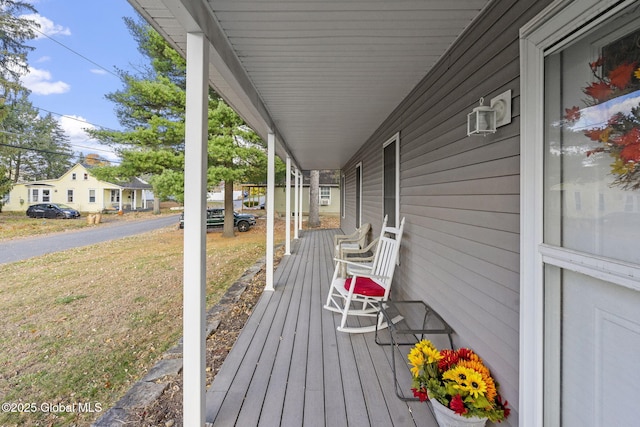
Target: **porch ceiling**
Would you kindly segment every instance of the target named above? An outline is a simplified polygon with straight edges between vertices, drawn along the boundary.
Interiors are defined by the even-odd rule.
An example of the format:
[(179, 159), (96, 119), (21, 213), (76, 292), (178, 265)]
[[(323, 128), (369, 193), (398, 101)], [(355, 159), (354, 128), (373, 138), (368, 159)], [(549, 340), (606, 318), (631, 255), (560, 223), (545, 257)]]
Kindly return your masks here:
[(163, 0), (128, 0), (181, 54), (186, 55), (186, 32), (203, 30), (211, 44), (210, 64), (210, 83), (264, 139), (270, 129), (276, 133), (277, 152), (282, 158), (287, 152), (302, 169), (339, 169), (374, 132), (425, 75), (490, 0)]

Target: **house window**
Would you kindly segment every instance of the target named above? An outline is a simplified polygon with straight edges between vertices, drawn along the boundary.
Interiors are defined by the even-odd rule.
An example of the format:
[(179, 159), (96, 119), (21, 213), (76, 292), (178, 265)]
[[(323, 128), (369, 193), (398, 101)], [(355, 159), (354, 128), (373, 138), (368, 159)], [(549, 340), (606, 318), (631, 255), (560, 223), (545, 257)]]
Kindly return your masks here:
[(74, 180), (76, 180), (76, 173), (72, 173), (71, 179)]
[(89, 192), (89, 203), (95, 203), (96, 201), (96, 193), (95, 189), (90, 189)]
[(39, 202), (39, 189), (32, 189), (30, 193), (31, 198), (30, 202)]
[(111, 195), (110, 199), (112, 203), (119, 203), (120, 201), (120, 194), (119, 190), (111, 190)]
[(42, 192), (42, 201), (45, 202), (50, 202), (50, 190), (48, 189), (43, 189)]
[(383, 210), (384, 208), (383, 216), (386, 215), (388, 219), (387, 224), (390, 226), (396, 226), (399, 213), (399, 134), (397, 133), (390, 139), (383, 144)]
[(84, 180), (88, 180), (88, 173), (84, 173), (83, 178)]
[(74, 190), (70, 189), (68, 190), (67, 191), (67, 202), (69, 203), (73, 203), (74, 199)]
[(322, 186), (318, 189), (320, 190), (319, 194), (319, 198), (320, 206), (326, 206), (330, 205), (331, 197), (331, 188), (327, 186)]

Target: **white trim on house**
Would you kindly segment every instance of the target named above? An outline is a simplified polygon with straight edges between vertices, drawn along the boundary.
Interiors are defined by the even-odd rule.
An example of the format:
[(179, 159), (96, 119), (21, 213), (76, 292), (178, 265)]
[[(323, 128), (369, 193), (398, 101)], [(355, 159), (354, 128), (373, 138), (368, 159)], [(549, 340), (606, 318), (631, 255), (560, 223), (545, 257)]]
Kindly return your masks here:
[(386, 212), (384, 212), (385, 205), (384, 201), (385, 195), (385, 186), (384, 177), (385, 168), (384, 149), (389, 145), (395, 143), (395, 214), (395, 218), (398, 223), (400, 216), (400, 132), (396, 132), (393, 136), (383, 143), (382, 147), (383, 151), (382, 158), (382, 170), (383, 174), (382, 181), (383, 212), (381, 217), (385, 217)]
[(520, 164), (521, 180), (520, 226), (521, 232), (520, 255), (521, 262), (520, 289), (520, 391), (519, 426), (535, 426), (550, 425), (559, 421), (559, 408), (543, 408), (544, 393), (558, 393), (550, 389), (544, 390), (544, 322), (543, 265), (547, 263), (575, 270), (596, 277), (606, 274), (608, 280), (615, 279), (626, 273), (639, 274), (638, 269), (622, 263), (613, 264), (603, 258), (574, 253), (565, 249), (543, 245), (544, 109), (544, 57), (562, 48), (610, 16), (633, 3), (633, 1), (597, 0), (587, 0), (573, 1), (561, 0), (553, 3), (520, 30), (521, 70), (521, 160)]
[(356, 220), (356, 227), (360, 227), (362, 223), (362, 201), (363, 197), (362, 193), (363, 183), (362, 181), (363, 177), (363, 165), (361, 160), (355, 167), (355, 172), (356, 176), (355, 181), (356, 206), (356, 213), (357, 211)]

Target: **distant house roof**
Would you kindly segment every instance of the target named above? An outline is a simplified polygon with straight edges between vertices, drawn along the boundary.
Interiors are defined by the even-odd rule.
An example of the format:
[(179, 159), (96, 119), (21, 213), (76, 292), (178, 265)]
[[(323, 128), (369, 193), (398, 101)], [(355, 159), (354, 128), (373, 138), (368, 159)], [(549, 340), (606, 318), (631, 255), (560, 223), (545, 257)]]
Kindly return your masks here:
[(123, 189), (136, 190), (144, 190), (146, 189), (151, 190), (152, 186), (148, 183), (136, 177), (134, 177), (127, 181), (123, 181), (111, 182), (113, 184), (123, 188)]
[[(340, 181), (340, 175), (338, 170), (320, 170), (319, 177), (319, 186), (338, 186)], [(310, 186), (310, 171), (306, 171), (302, 171), (303, 177), (303, 186)]]

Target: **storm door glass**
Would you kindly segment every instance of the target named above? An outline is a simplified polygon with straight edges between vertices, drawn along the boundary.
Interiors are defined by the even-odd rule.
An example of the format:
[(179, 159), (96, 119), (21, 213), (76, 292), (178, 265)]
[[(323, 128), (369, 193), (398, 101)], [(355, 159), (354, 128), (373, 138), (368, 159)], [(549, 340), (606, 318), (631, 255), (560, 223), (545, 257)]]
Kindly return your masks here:
[(638, 12), (626, 11), (598, 25), (589, 33), (545, 58), (544, 244), (539, 248), (545, 262), (545, 425), (580, 426), (637, 425), (637, 386), (640, 382), (640, 361), (637, 356), (640, 346), (640, 258), (640, 26)]

